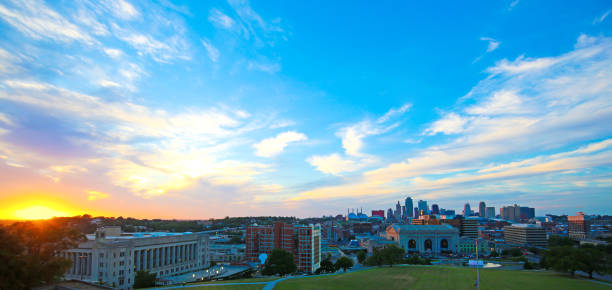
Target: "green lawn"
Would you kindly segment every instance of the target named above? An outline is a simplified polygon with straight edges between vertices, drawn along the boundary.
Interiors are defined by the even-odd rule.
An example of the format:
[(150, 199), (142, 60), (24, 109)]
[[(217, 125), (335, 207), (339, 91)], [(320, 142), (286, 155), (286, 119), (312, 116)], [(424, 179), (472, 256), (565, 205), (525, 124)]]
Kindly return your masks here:
[(262, 289), (266, 285), (263, 284), (259, 285), (236, 285), (216, 286), (208, 286), (194, 287), (186, 288), (184, 289), (195, 290), (193, 289), (202, 290), (228, 290), (237, 289), (254, 290), (258, 290)]
[(198, 283), (195, 284), (217, 284), (234, 283), (238, 283), (249, 282), (247, 283), (256, 282), (266, 282), (274, 280), (279, 279), (278, 277), (267, 277), (263, 278), (255, 278), (239, 279), (231, 280), (213, 281)]
[[(448, 267), (409, 267), (379, 268), (338, 275), (318, 277), (310, 277), (280, 281), (274, 289), (463, 289), (470, 290), (474, 289), (474, 282), (476, 274), (475, 269)], [(480, 270), (481, 289), (516, 289), (520, 290), (535, 289), (611, 289), (611, 287), (584, 280), (575, 279), (562, 275), (546, 272), (510, 271), (488, 269)]]

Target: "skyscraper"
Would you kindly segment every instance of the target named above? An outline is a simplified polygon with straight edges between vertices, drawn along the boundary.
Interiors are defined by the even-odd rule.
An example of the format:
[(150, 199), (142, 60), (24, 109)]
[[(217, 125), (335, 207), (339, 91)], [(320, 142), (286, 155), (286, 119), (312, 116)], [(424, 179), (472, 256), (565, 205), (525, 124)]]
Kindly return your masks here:
[(419, 218), (420, 214), (419, 213), (419, 209), (420, 208), (416, 207), (414, 209), (414, 216), (412, 217), (417, 218)]
[(387, 212), (387, 219), (393, 219), (393, 211), (390, 207)]
[(413, 217), (413, 210), (412, 210), (414, 207), (412, 199), (409, 197), (408, 196), (405, 200), (405, 207), (407, 211), (407, 216), (409, 217)]
[(423, 200), (419, 200), (418, 203), (418, 207), (419, 211), (422, 211), (427, 212), (428, 209), (427, 202)]
[(484, 201), (481, 201), (479, 204), (479, 216), (481, 217), (485, 217), (486, 207), (486, 205)]
[(432, 204), (431, 210), (432, 208), (432, 214), (440, 214), (439, 210), (439, 206), (436, 204)]
[(486, 207), (485, 213), (485, 217), (490, 219), (495, 218), (495, 207)]
[(466, 217), (469, 217), (471, 214), (471, 208), (469, 203), (466, 203), (464, 207), (463, 215)]
[(398, 222), (401, 218), (401, 205), (399, 201), (398, 201), (396, 205), (396, 209), (394, 213), (395, 214), (395, 218)]

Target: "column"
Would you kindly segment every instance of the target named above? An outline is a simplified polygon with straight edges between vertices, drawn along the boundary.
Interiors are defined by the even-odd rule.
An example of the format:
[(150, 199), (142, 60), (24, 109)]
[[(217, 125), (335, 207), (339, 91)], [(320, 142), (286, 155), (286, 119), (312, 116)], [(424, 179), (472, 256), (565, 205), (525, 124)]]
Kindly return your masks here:
[(162, 266), (162, 249), (163, 249), (162, 247), (158, 247), (157, 250), (157, 266), (158, 268)]
[(141, 270), (148, 270), (148, 249), (144, 249), (143, 256), (144, 261), (143, 262), (143, 269)]
[(76, 274), (76, 269), (77, 265), (76, 260), (76, 253), (74, 252), (71, 253), (71, 258), (73, 262), (73, 266), (72, 269), (71, 274)]
[(93, 254), (92, 253), (88, 253), (88, 262), (89, 260), (88, 267), (88, 275), (91, 276), (92, 276), (93, 257)]
[(161, 267), (165, 266), (165, 247), (161, 247), (160, 250), (160, 265)]

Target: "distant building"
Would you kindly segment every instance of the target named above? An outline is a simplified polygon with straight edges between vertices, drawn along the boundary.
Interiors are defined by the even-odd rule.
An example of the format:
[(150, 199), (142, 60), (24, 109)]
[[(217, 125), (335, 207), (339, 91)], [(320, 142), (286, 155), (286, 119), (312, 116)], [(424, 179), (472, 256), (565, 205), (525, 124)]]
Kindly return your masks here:
[(405, 205), (403, 205), (402, 208), (402, 219), (405, 219), (407, 217), (407, 213), (406, 210), (407, 212)]
[(245, 257), (245, 244), (222, 244), (212, 243), (210, 246), (210, 261), (218, 263), (235, 263), (239, 262), (244, 261)]
[(500, 215), (502, 219), (514, 221), (526, 221), (535, 218), (535, 209), (527, 207), (521, 207), (515, 204), (514, 206), (505, 206), (500, 209)]
[(431, 208), (432, 214), (436, 214), (434, 215), (440, 214), (439, 209), (439, 208), (438, 204), (432, 204)]
[(382, 217), (384, 220), (385, 216), (385, 211), (383, 210), (372, 210), (371, 215), (371, 216), (375, 216)]
[(387, 211), (387, 218), (388, 220), (392, 220), (393, 218), (393, 211), (390, 207)]
[(534, 224), (514, 224), (513, 226), (504, 226), (504, 239), (507, 244), (529, 245), (530, 246), (547, 247), (547, 238), (545, 229)]
[(466, 218), (461, 220), (461, 229), (460, 233), (462, 237), (475, 238), (479, 237), (478, 236), (478, 220), (475, 218)]
[(574, 239), (579, 240), (584, 240), (588, 238), (588, 234), (590, 231), (590, 227), (591, 223), (590, 222), (583, 212), (578, 212), (576, 216), (568, 216), (568, 236)]
[(420, 214), (419, 208), (417, 207), (415, 207), (414, 210), (414, 216), (412, 217), (416, 218), (419, 218)]
[[(459, 238), (458, 253), (462, 254), (467, 255), (475, 254), (476, 250), (476, 246), (478, 246), (478, 251), (479, 255), (486, 255), (490, 254), (489, 242), (483, 239), (478, 239), (463, 237)], [(478, 240), (478, 243), (475, 241)]]
[(440, 211), (440, 215), (453, 216), (455, 215), (455, 210), (441, 209)]
[(407, 212), (407, 216), (409, 217), (413, 217), (414, 216), (412, 208), (414, 207), (412, 198), (408, 197), (405, 200), (405, 207)]
[(387, 227), (386, 232), (387, 238), (397, 242), (399, 246), (406, 250), (409, 253), (418, 253), (422, 254), (429, 253), (435, 254), (446, 253), (456, 253), (458, 244), (459, 234), (458, 230), (449, 225), (402, 225), (394, 224)]
[(495, 207), (486, 207), (485, 212), (485, 217), (491, 219), (495, 218)]
[(394, 216), (396, 221), (400, 221), (401, 219), (402, 214), (401, 213), (401, 205), (399, 201), (398, 201), (396, 205), (396, 211), (395, 209)]
[(421, 200), (419, 200), (418, 203), (418, 208), (419, 212), (427, 212), (428, 208), (427, 201)]
[(282, 249), (292, 253), (299, 272), (314, 272), (320, 267), (321, 255), (321, 226), (318, 224), (314, 225), (312, 224), (308, 225), (288, 224), (281, 222), (275, 222), (274, 225), (256, 226), (247, 226), (246, 233), (246, 260), (252, 262), (258, 262), (260, 254), (264, 253), (269, 254), (276, 248)]
[(485, 217), (486, 213), (486, 205), (484, 201), (481, 201), (479, 204), (479, 216), (481, 217)]
[(136, 271), (142, 270), (157, 274), (157, 278), (161, 278), (203, 270), (209, 267), (209, 235), (189, 232), (181, 233), (154, 232), (148, 233), (122, 233), (120, 227), (116, 226), (98, 228), (95, 233), (87, 235), (87, 241), (79, 244), (77, 248), (64, 251), (59, 254), (73, 261), (72, 266), (64, 276), (66, 280), (79, 280), (89, 282), (100, 282), (111, 287), (121, 289), (132, 289)]
[(469, 203), (466, 203), (464, 206), (464, 208), (463, 213), (464, 217), (468, 217), (472, 215), (472, 213), (471, 208)]

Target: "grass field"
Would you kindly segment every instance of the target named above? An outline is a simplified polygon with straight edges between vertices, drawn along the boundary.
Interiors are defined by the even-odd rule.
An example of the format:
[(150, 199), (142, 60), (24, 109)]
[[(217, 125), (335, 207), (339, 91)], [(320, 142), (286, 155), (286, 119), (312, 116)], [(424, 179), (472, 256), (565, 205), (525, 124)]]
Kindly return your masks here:
[(194, 287), (186, 288), (184, 289), (195, 290), (232, 290), (236, 289), (253, 290), (258, 290), (262, 289), (266, 285), (260, 284), (262, 285), (240, 285), (212, 286), (208, 286)]
[[(310, 277), (286, 280), (277, 284), (275, 289), (463, 289), (470, 290), (474, 289), (474, 282), (476, 274), (475, 269), (448, 267), (409, 267), (379, 268), (337, 275), (317, 277)], [(611, 289), (611, 287), (596, 283), (547, 272), (510, 271), (486, 269), (480, 270), (481, 289), (515, 289), (519, 290), (536, 289), (553, 289), (557, 290), (566, 289)]]
[(195, 284), (218, 284), (235, 283), (250, 282), (248, 283), (257, 282), (265, 282), (272, 281), (280, 278), (278, 277), (267, 277), (263, 278), (255, 278), (241, 279), (229, 280), (213, 281), (198, 283)]

